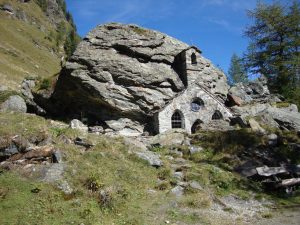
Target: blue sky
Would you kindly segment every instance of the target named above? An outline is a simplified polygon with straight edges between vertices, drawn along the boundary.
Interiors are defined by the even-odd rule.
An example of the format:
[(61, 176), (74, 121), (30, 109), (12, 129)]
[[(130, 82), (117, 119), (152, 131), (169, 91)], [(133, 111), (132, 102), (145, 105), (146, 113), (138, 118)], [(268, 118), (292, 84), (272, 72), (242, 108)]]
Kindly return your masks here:
[[(246, 14), (246, 10), (255, 8), (256, 0), (83, 0), (66, 0), (68, 9), (73, 15), (79, 33), (82, 37), (99, 24), (103, 24), (109, 22), (134, 23), (147, 28), (158, 30), (185, 42), (198, 47), (202, 50), (204, 56), (212, 61), (215, 65), (219, 65), (227, 73), (232, 54), (236, 53), (240, 55), (246, 50), (248, 43), (247, 38), (243, 34), (245, 27), (251, 23)], [(286, 3), (292, 0), (281, 0), (281, 2)], [(263, 0), (263, 2), (269, 3), (273, 0)]]

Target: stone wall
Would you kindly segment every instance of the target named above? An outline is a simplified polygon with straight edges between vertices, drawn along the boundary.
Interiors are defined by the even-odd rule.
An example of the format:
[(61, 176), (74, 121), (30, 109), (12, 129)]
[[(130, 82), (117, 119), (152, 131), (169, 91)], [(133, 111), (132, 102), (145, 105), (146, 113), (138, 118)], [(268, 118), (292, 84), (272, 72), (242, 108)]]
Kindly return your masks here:
[[(212, 120), (212, 116), (217, 109), (223, 114), (223, 119), (227, 120), (228, 118), (232, 116), (231, 112), (220, 102), (214, 99), (213, 95), (209, 93), (201, 88), (196, 86), (192, 86), (187, 88), (183, 93), (176, 98), (171, 101), (165, 108), (156, 115), (157, 127), (157, 132), (162, 133), (168, 130), (172, 129), (171, 118), (174, 112), (178, 110), (182, 113), (184, 122), (184, 128), (187, 133), (191, 133), (191, 129), (194, 123), (199, 119), (204, 123), (208, 123)], [(191, 104), (196, 97), (202, 99), (204, 103), (204, 107), (197, 112), (193, 111), (191, 108)]]

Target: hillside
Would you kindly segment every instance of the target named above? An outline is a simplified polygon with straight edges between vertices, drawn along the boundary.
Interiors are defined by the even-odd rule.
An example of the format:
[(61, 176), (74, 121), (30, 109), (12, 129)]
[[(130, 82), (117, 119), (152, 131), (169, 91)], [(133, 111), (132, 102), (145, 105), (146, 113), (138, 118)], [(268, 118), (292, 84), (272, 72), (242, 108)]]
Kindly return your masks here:
[(38, 1), (0, 0), (0, 31), (0, 84), (16, 90), (25, 77), (48, 77), (59, 73), (61, 66), (61, 58), (66, 55), (64, 47), (68, 33), (73, 30), (72, 23), (67, 21), (66, 16), (62, 7), (52, 0), (42, 1)]
[[(283, 209), (287, 207), (298, 207), (300, 202), (298, 191), (293, 198), (287, 198), (283, 195), (265, 192), (261, 182), (248, 180), (234, 172), (233, 167), (249, 156), (253, 159), (257, 148), (264, 155), (257, 154), (256, 161), (265, 160), (266, 137), (261, 137), (247, 129), (229, 132), (202, 132), (190, 137), (177, 132), (142, 139), (90, 134), (74, 129), (69, 128), (67, 124), (28, 114), (8, 113), (0, 113), (0, 212), (0, 224), (6, 225), (21, 224), (84, 224), (119, 225), (123, 224), (140, 225), (175, 224), (179, 225), (198, 224), (223, 225), (241, 224), (283, 224), (281, 221), (290, 221), (284, 224), (296, 224), (299, 216), (296, 210), (286, 213)], [(299, 137), (292, 132), (284, 132), (276, 131), (281, 142), (278, 146), (287, 148), (286, 141), (299, 143)], [(299, 163), (299, 156), (295, 157), (294, 152), (286, 152), (294, 161)], [(157, 143), (145, 151), (147, 142)], [(275, 153), (284, 159), (283, 152)], [(191, 145), (181, 144), (189, 140)], [(287, 218), (290, 212), (294, 216)]]
[[(270, 93), (264, 75), (254, 81), (228, 86), (225, 74), (201, 55), (201, 50), (194, 46), (190, 46), (165, 34), (130, 24), (111, 23), (98, 26), (85, 37), (72, 55), (79, 38), (71, 14), (67, 12), (64, 0), (0, 0), (0, 213), (0, 225), (60, 225), (64, 224), (87, 225), (164, 225), (231, 225), (274, 224), (298, 225), (300, 216), (300, 114), (296, 105), (287, 102), (280, 96)], [(165, 130), (153, 129), (162, 125)], [(64, 57), (67, 63), (60, 61)]]

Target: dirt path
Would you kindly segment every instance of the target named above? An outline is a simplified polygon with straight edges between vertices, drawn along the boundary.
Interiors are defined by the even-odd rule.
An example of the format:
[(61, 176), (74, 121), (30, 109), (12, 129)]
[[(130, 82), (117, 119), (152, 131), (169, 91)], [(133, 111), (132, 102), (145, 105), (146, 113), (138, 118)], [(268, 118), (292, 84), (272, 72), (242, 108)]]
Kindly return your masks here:
[(258, 221), (257, 225), (299, 225), (300, 223), (300, 208), (294, 208), (294, 209), (283, 211), (276, 211), (272, 212), (272, 216), (271, 218), (263, 219), (259, 221)]

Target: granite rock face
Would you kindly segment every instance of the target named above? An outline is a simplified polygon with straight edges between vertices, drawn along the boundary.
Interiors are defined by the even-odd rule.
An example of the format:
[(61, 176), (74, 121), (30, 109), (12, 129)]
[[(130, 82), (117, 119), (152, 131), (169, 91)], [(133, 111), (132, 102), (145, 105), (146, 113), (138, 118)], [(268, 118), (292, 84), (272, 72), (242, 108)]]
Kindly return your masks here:
[(230, 99), (237, 105), (247, 104), (255, 102), (267, 102), (271, 100), (270, 98), (273, 97), (270, 93), (270, 92), (267, 86), (267, 79), (263, 76), (262, 76), (256, 80), (248, 82), (249, 83), (238, 83), (231, 87), (229, 91), (229, 99)]
[(25, 102), (23, 98), (18, 95), (12, 95), (14, 96), (10, 96), (5, 102), (0, 105), (0, 112), (13, 112), (26, 113), (27, 111), (27, 107)]
[[(56, 103), (58, 111), (52, 113), (68, 115), (76, 119), (80, 115), (84, 115), (95, 121), (99, 122), (99, 117), (104, 126), (110, 127), (112, 120), (118, 121), (130, 118), (132, 126), (127, 122), (125, 129), (136, 130), (135, 122), (145, 126), (145, 130), (149, 130), (147, 126), (151, 126), (151, 120), (154, 114), (159, 111), (186, 88), (176, 62), (176, 56), (189, 47), (187, 44), (159, 32), (142, 28), (135, 25), (128, 25), (112, 23), (97, 27), (88, 34), (79, 45), (77, 49), (61, 73), (51, 100)], [(205, 58), (199, 55), (203, 71), (199, 76), (204, 76), (201, 80), (201, 85), (205, 85), (214, 94), (226, 97), (228, 89), (225, 75), (218, 70)], [(104, 122), (110, 120), (110, 125)]]

